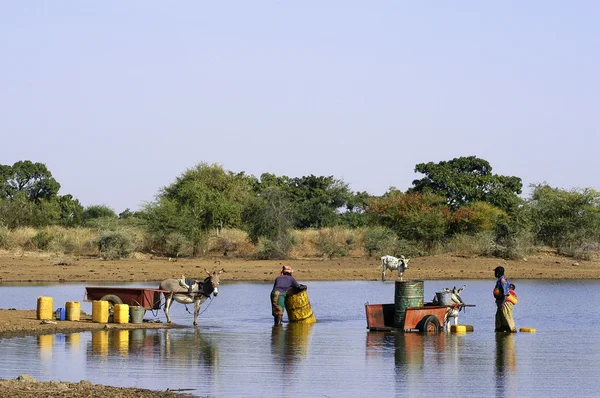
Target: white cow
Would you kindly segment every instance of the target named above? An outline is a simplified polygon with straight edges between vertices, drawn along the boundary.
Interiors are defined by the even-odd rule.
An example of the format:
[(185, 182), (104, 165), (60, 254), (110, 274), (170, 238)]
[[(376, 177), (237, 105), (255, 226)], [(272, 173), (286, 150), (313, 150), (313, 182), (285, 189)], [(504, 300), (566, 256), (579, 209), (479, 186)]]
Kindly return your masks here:
[(388, 269), (391, 271), (397, 270), (398, 274), (399, 280), (402, 280), (402, 276), (408, 267), (408, 263), (410, 258), (406, 259), (403, 255), (399, 258), (388, 255), (381, 257), (382, 273), (382, 283), (385, 279), (386, 270)]
[[(454, 325), (458, 325), (458, 319), (459, 311), (464, 307), (455, 305), (454, 307), (448, 307), (445, 315), (444, 324), (446, 331), (450, 331), (450, 322), (453, 317), (454, 321)], [(448, 288), (444, 288), (443, 291), (451, 293), (451, 300), (453, 304), (464, 304), (459, 294), (465, 289), (466, 285), (464, 285), (458, 289), (455, 287), (451, 290)], [(437, 294), (432, 301), (434, 304), (439, 304)]]

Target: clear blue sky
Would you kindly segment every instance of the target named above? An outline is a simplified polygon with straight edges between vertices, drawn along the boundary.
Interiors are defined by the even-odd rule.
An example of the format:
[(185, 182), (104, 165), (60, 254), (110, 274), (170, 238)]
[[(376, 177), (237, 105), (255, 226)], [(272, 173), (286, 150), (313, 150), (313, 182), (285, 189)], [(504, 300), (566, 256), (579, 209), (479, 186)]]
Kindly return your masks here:
[(308, 175), (332, 175), (349, 183), (351, 190), (381, 195), (392, 185), (405, 191), (419, 175), (413, 172), (416, 164), (473, 155), (489, 161), (495, 174), (521, 176), (527, 193), (529, 184), (546, 182), (562, 189), (600, 187), (600, 61), (600, 2), (589, 1), (426, 2), (422, 1), (254, 1), (96, 1), (3, 1), (0, 6), (0, 165), (25, 160), (45, 163), (62, 186), (60, 194), (72, 194), (85, 205), (104, 204), (119, 212), (154, 199), (160, 188), (200, 162), (221, 164), (225, 169), (259, 176), (264, 172), (293, 177)]

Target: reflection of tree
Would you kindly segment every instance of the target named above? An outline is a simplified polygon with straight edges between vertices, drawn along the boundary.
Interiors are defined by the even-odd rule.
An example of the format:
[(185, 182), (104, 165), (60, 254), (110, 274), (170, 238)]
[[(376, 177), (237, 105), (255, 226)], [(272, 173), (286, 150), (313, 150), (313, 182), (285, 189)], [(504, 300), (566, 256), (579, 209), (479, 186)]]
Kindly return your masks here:
[(313, 323), (289, 323), (285, 328), (281, 326), (274, 326), (272, 329), (272, 351), (275, 358), (275, 363), (279, 364), (282, 368), (285, 376), (290, 375), (295, 369), (296, 364), (305, 357), (308, 349), (308, 341)]
[(515, 374), (516, 370), (515, 336), (513, 333), (496, 333), (496, 360), (495, 364), (496, 376), (496, 395), (502, 397), (506, 395), (510, 375)]

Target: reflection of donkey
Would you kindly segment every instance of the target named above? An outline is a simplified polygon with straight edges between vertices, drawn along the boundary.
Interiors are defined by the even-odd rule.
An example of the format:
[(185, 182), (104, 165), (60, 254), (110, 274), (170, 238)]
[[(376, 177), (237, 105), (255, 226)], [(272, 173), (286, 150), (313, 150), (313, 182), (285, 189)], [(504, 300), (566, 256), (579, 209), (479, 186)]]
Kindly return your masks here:
[(211, 295), (218, 296), (219, 276), (224, 270), (223, 269), (218, 272), (211, 273), (205, 270), (208, 276), (204, 281), (194, 280), (191, 289), (182, 286), (181, 279), (172, 278), (164, 280), (160, 284), (159, 289), (171, 291), (164, 294), (165, 298), (164, 311), (168, 323), (172, 323), (169, 313), (170, 307), (174, 301), (184, 304), (194, 304), (194, 319), (193, 324), (196, 325), (200, 307)]
[(402, 276), (408, 267), (408, 263), (410, 259), (406, 259), (403, 255), (399, 258), (388, 255), (381, 257), (382, 273), (382, 282), (385, 281), (385, 276), (387, 268), (391, 271), (397, 270), (398, 274), (399, 280), (402, 280)]
[[(451, 293), (451, 299), (453, 307), (448, 306), (445, 316), (444, 324), (447, 332), (450, 328), (450, 321), (453, 317), (454, 321), (454, 325), (458, 325), (458, 317), (461, 306), (457, 306), (456, 304), (464, 304), (459, 294), (465, 289), (466, 285), (464, 285), (458, 289), (455, 287), (451, 290), (448, 288), (444, 288), (443, 291), (446, 292)], [(440, 305), (438, 301), (437, 294), (433, 299), (433, 304)]]

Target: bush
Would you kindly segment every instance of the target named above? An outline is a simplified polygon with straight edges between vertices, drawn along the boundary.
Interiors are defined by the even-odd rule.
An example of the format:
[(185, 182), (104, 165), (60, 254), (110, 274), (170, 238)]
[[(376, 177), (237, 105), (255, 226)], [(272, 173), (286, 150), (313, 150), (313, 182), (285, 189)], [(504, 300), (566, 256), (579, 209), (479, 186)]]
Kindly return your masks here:
[(354, 230), (342, 227), (334, 227), (332, 228), (324, 228), (319, 230), (316, 239), (316, 245), (317, 255), (321, 257), (332, 258), (332, 257), (347, 256), (356, 248), (356, 243), (358, 239)]
[(118, 231), (101, 231), (98, 246), (101, 258), (105, 260), (116, 260), (127, 256), (133, 250), (132, 237), (125, 231), (122, 230)]
[(28, 245), (39, 250), (47, 250), (53, 237), (49, 231), (45, 230), (40, 230), (31, 240)]
[(485, 232), (481, 232), (474, 235), (468, 234), (458, 234), (453, 236), (446, 245), (446, 251), (461, 256), (487, 256), (491, 255), (497, 247), (494, 241), (494, 233), (490, 230)]
[(363, 234), (363, 244), (368, 257), (380, 257), (386, 255), (391, 255), (396, 252), (396, 243), (397, 239), (395, 234), (391, 229), (380, 226), (367, 228)]
[(281, 241), (275, 242), (268, 239), (261, 239), (259, 243), (259, 248), (257, 254), (257, 258), (265, 260), (269, 259), (274, 260), (280, 260), (287, 259), (291, 250), (292, 245), (292, 241), (284, 242)]

